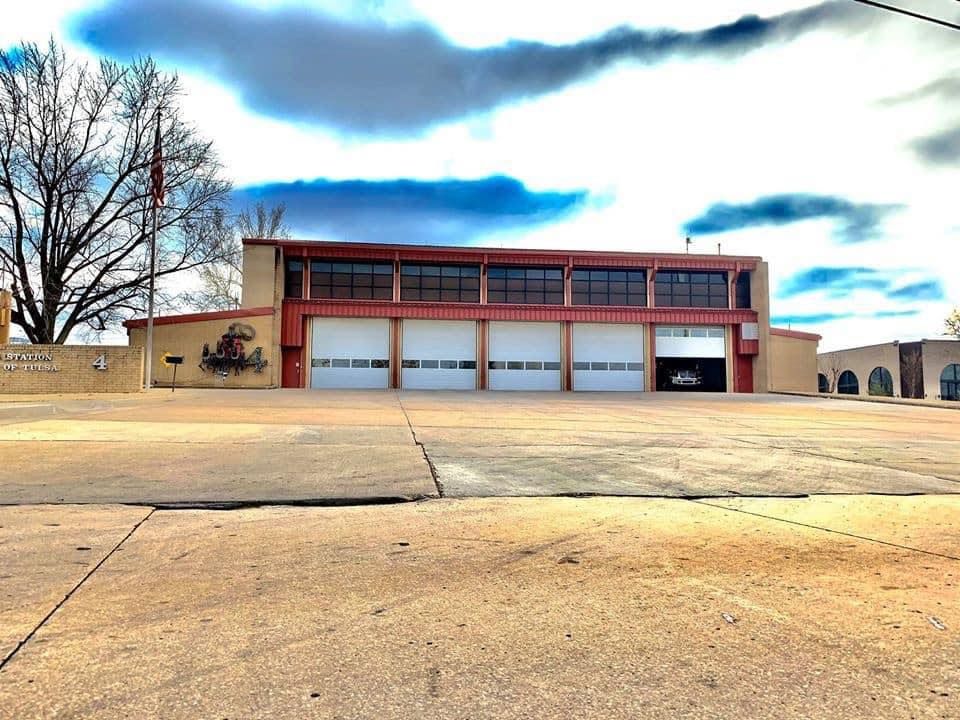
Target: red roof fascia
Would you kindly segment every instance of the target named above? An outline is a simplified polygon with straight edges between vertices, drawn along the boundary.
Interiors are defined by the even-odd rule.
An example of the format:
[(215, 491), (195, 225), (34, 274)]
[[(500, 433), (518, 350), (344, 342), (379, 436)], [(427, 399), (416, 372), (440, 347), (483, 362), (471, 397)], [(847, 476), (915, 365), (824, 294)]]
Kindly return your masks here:
[(780, 328), (771, 327), (769, 332), (773, 335), (788, 337), (796, 339), (815, 341), (819, 342), (823, 337), (817, 334)]
[[(217, 311), (158, 317), (154, 318), (154, 325), (165, 325), (186, 323), (225, 319), (233, 319), (271, 315), (275, 310), (271, 307), (254, 308), (226, 311)], [(143, 318), (126, 320), (123, 324), (125, 328), (146, 328), (147, 320)]]
[(242, 241), (246, 245), (266, 245), (282, 247), (289, 256), (314, 258), (318, 257), (391, 260), (399, 259), (438, 262), (482, 262), (495, 263), (571, 265), (584, 267), (610, 265), (629, 267), (652, 267), (656, 265), (668, 269), (712, 269), (735, 270), (753, 270), (761, 257), (658, 253), (642, 253), (603, 251), (474, 247), (461, 247), (362, 243), (246, 238)]
[(720, 325), (749, 322), (757, 322), (757, 312), (750, 310), (602, 307), (522, 305), (435, 303), (395, 303), (387, 301), (335, 301), (287, 300), (283, 305), (281, 332), (281, 345), (298, 347), (303, 344), (304, 318), (313, 316), (324, 317), (404, 318), (408, 319), (554, 321), (673, 324)]

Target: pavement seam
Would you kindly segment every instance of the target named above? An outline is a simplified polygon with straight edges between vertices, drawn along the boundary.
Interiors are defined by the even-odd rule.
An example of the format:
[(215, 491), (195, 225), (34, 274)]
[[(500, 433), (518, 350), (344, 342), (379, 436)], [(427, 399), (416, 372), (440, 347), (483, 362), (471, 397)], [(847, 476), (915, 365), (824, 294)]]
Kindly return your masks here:
[(691, 502), (725, 511), (737, 512), (761, 518), (840, 535), (856, 539), (888, 546), (904, 550), (933, 556), (956, 561), (960, 561), (960, 557), (891, 542), (857, 534), (802, 522), (737, 508), (717, 504), (699, 499), (691, 499)]
[(133, 526), (129, 532), (90, 570), (84, 576), (42, 619), (0, 662), (0, 673), (4, 670), (7, 665), (33, 637), (84, 584), (136, 531), (143, 524), (153, 515), (156, 509), (152, 507), (149, 512)]
[(443, 484), (440, 480), (437, 470), (423, 443), (419, 441), (409, 416), (402, 402), (399, 392), (396, 395), (398, 404), (406, 420), (414, 442), (420, 449), (427, 464), (438, 494), (441, 498), (445, 497), (445, 490)]

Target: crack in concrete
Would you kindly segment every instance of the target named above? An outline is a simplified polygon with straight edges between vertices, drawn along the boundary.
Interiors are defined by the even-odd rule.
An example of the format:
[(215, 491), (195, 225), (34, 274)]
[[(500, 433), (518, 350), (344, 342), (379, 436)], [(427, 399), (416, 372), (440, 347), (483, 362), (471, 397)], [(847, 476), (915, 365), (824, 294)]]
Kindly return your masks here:
[(423, 443), (418, 439), (409, 416), (402, 402), (399, 391), (397, 391), (396, 396), (398, 404), (406, 420), (414, 442), (420, 449), (426, 462), (440, 498), (445, 497), (445, 490), (443, 484), (439, 478), (438, 472)]
[(960, 557), (900, 544), (821, 526), (769, 515), (752, 511), (717, 504), (701, 499), (691, 499), (691, 502), (725, 511), (736, 512), (774, 521), (840, 535), (860, 540), (884, 545), (904, 550), (933, 556), (951, 560), (960, 561)]
[(118, 551), (121, 547), (154, 513), (156, 509), (151, 509), (143, 518), (136, 523), (131, 529), (93, 568), (89, 570), (79, 582), (72, 588), (65, 595), (50, 611), (0, 662), (0, 673), (19, 652), (34, 636), (84, 584), (114, 553)]

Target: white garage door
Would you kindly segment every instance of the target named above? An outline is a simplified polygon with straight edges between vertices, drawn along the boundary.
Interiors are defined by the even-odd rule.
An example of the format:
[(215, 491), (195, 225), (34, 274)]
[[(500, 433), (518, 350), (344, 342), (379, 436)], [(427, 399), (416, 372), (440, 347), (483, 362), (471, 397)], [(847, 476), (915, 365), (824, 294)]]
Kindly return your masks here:
[(389, 383), (389, 319), (314, 318), (312, 325), (312, 348), (310, 386), (314, 388), (387, 388)]
[(658, 326), (655, 333), (656, 339), (655, 349), (657, 357), (698, 358), (726, 358), (724, 328), (720, 326)]
[(402, 338), (402, 388), (407, 389), (458, 389), (471, 390), (476, 388), (476, 323), (472, 321), (450, 321), (404, 320)]
[(573, 389), (583, 391), (642, 391), (644, 387), (644, 355), (643, 326), (639, 324), (606, 324), (574, 323), (573, 328)]
[(491, 390), (561, 390), (560, 362), (560, 323), (516, 322), (489, 322), (489, 386)]

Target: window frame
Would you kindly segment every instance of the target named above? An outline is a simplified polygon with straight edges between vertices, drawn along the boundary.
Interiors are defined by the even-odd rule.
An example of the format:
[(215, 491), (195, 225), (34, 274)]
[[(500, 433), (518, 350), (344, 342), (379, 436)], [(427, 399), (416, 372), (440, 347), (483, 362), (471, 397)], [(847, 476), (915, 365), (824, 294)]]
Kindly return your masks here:
[[(400, 272), (400, 300), (407, 302), (449, 302), (479, 304), (481, 297), (481, 265), (457, 264), (446, 264), (405, 262), (401, 261)], [(436, 278), (436, 288), (424, 286), (425, 278)], [(437, 297), (424, 297), (425, 292), (431, 295), (435, 293)], [(423, 273), (424, 269), (431, 269), (430, 273)], [(468, 286), (476, 284), (476, 288)]]
[[(565, 291), (564, 268), (559, 266), (493, 265), (487, 266), (487, 292), (486, 301), (490, 304), (523, 304), (559, 306), (565, 305)], [(530, 299), (531, 295), (535, 298), (542, 297), (542, 299)], [(542, 283), (542, 287), (538, 287), (538, 283)]]
[[(840, 373), (837, 380), (836, 390), (837, 394), (860, 395), (859, 379), (856, 374), (851, 370), (847, 369)], [(850, 388), (851, 386), (850, 381), (842, 382), (848, 374), (852, 378), (856, 388), (856, 392), (843, 391), (840, 387), (845, 387)]]
[[(654, 278), (654, 307), (675, 307), (705, 309), (730, 309), (729, 286), (729, 275), (727, 271), (707, 270), (686, 270), (663, 269), (658, 270)], [(704, 297), (705, 301), (695, 300)]]
[[(590, 306), (647, 307), (647, 270), (642, 268), (581, 267), (576, 267), (571, 270), (571, 305)], [(612, 302), (611, 297), (623, 296), (624, 302)], [(640, 275), (640, 279), (630, 277), (632, 275)], [(624, 276), (610, 278), (612, 274)], [(639, 302), (631, 302), (631, 298), (635, 298)], [(622, 282), (622, 292), (619, 286)]]
[[(365, 300), (381, 302), (393, 300), (394, 275), (395, 271), (393, 261), (311, 258), (309, 262), (309, 300)], [(343, 281), (348, 276), (350, 281)]]
[[(887, 397), (894, 397), (894, 385), (892, 373), (885, 367), (881, 365), (872, 369), (868, 377), (868, 395), (872, 396)], [(874, 378), (879, 375), (879, 379)], [(886, 381), (890, 381), (888, 386)]]
[[(284, 298), (291, 299), (304, 299), (304, 292), (305, 288), (304, 277), (304, 269), (306, 266), (306, 259), (299, 257), (292, 257), (284, 259)], [(291, 292), (293, 285), (290, 280), (299, 277), (295, 284), (299, 289), (299, 293)], [(299, 269), (291, 269), (291, 265), (299, 264)]]

